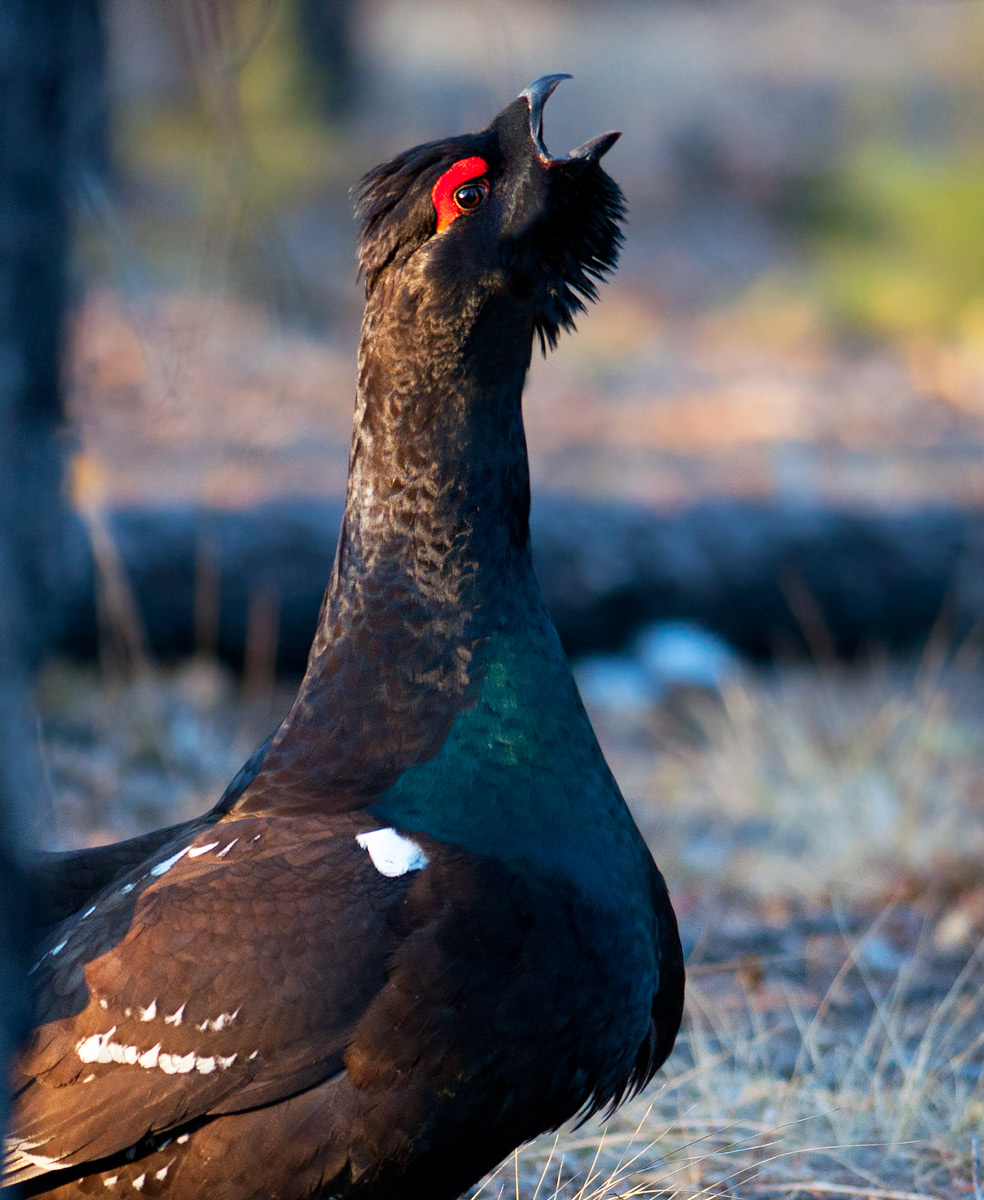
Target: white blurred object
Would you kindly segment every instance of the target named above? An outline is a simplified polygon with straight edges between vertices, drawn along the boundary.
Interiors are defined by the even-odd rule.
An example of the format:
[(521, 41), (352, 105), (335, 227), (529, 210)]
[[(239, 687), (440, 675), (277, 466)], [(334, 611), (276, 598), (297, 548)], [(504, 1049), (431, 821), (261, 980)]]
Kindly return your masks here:
[(638, 720), (646, 714), (659, 698), (649, 677), (639, 661), (626, 655), (593, 655), (580, 660), (574, 667), (575, 678), (586, 706), (590, 709), (599, 710), (623, 720)]
[(741, 660), (726, 642), (700, 626), (685, 622), (663, 622), (643, 629), (633, 642), (628, 653), (588, 656), (574, 665), (574, 675), (587, 707), (623, 721), (642, 722), (655, 706), (678, 689), (697, 689), (717, 693), (734, 679), (741, 669)]
[(724, 640), (698, 625), (686, 622), (664, 622), (644, 629), (633, 642), (634, 658), (657, 696), (661, 697), (676, 687), (700, 688), (710, 691), (719, 691), (737, 676), (741, 667), (741, 659)]

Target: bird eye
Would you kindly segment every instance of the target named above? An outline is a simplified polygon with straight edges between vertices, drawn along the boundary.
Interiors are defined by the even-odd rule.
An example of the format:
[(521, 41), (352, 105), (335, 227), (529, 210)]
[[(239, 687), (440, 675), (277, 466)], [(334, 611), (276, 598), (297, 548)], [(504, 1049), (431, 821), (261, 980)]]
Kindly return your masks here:
[(436, 233), (442, 233), (459, 217), (480, 207), (489, 194), (488, 165), (485, 159), (478, 156), (470, 156), (454, 163), (439, 176), (430, 193), (436, 216)]
[(480, 207), (487, 197), (489, 189), (486, 180), (473, 180), (460, 186), (453, 194), (454, 202), (460, 212), (465, 213), (471, 212)]

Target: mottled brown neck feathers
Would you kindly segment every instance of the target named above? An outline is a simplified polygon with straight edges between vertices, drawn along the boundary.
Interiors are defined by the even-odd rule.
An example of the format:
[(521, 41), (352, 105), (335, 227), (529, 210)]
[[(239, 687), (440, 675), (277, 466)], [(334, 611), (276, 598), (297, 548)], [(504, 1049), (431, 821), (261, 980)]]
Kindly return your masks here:
[(370, 299), (363, 328), (359, 384), (346, 507), (334, 566), (304, 681), (290, 716), (278, 732), (264, 766), (268, 795), (278, 803), (348, 804), (387, 789), (407, 767), (437, 754), (456, 719), (477, 701), (489, 646), (498, 633), (547, 626), (532, 568), (528, 538), (529, 477), (520, 401), (533, 337), (532, 323), (495, 300), (448, 312), (433, 293), (407, 285), (385, 296), (385, 280)]
[(519, 311), (493, 299), (449, 310), (427, 289), (404, 286), (394, 294), (373, 296), (367, 309), (360, 355), (360, 376), (343, 531), (327, 605), (361, 591), (366, 604), (372, 604), (379, 588), (397, 587), (401, 579), (409, 597), (439, 621), (451, 613), (467, 613), (484, 626), (486, 618), (497, 617), (516, 589), (534, 586), (528, 544), (529, 476), (520, 399), (530, 356), (532, 330)]

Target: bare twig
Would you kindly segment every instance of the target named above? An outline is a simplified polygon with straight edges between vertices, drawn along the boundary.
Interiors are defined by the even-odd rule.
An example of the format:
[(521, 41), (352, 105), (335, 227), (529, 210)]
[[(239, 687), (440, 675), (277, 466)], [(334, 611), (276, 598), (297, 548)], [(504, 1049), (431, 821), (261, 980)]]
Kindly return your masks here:
[(105, 635), (113, 639), (115, 650), (137, 678), (148, 678), (150, 671), (150, 659), (145, 633), (138, 606), (123, 564), (103, 511), (95, 506), (87, 507), (79, 504), (79, 510), (87, 527), (99, 581), (97, 593)]

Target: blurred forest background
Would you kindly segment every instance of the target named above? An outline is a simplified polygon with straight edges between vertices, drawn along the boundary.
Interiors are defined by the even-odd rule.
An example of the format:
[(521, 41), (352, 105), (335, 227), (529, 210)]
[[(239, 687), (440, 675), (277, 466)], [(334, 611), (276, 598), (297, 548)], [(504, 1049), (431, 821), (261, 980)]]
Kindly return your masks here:
[(416, 142), (479, 127), (539, 74), (573, 73), (547, 106), (546, 141), (555, 154), (611, 127), (625, 131), (605, 164), (627, 193), (630, 217), (622, 266), (576, 334), (533, 368), (525, 399), (541, 576), (611, 764), (672, 888), (690, 955), (686, 1034), (662, 1083), (610, 1123), (526, 1149), (482, 1195), (851, 1196), (905, 1200), (981, 1195), (976, 1135), (984, 1121), (984, 194), (984, 8), (973, 0), (522, 0), (470, 5), (450, 0), (103, 0), (92, 39), (78, 38), (70, 347), (65, 368), (71, 495), (80, 530), (63, 563), (67, 620), (37, 686), (45, 789), (36, 836), (51, 847), (113, 840), (205, 810), (287, 708), (327, 577), (346, 469), (362, 292), (355, 278), (351, 186), (373, 164)]

